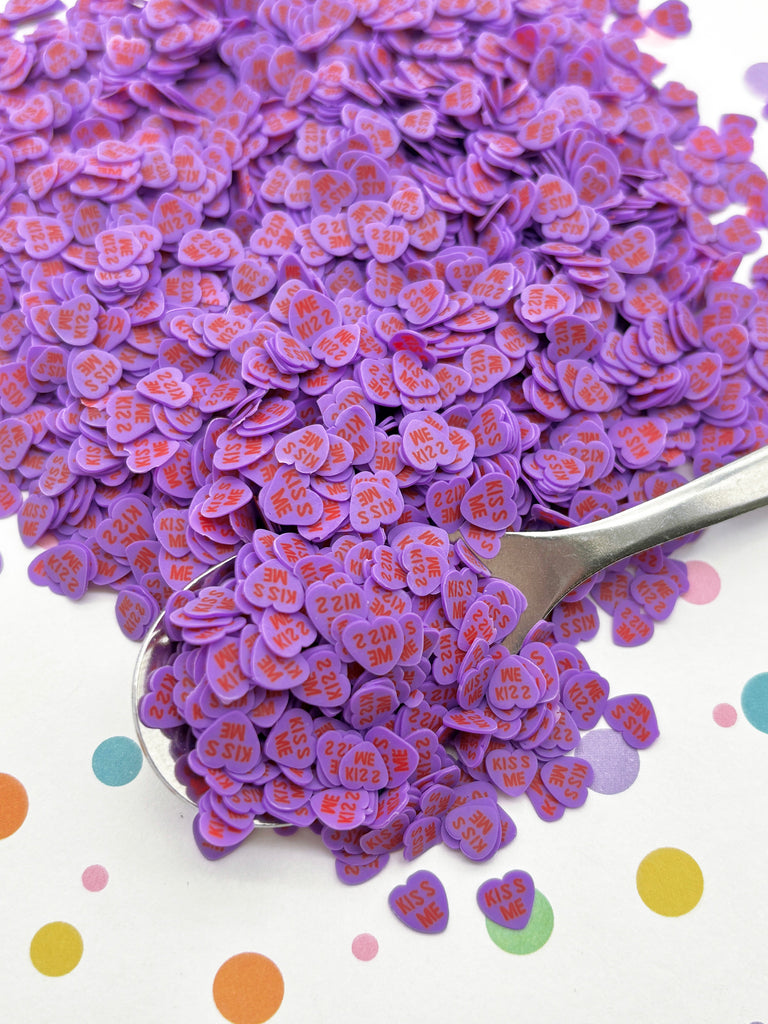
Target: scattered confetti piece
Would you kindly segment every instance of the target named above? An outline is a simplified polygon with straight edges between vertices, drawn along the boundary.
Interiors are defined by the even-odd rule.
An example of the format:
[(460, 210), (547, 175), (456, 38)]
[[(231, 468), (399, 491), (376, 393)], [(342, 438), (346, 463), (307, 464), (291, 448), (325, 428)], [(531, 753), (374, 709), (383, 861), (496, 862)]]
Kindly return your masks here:
[(694, 858), (684, 851), (674, 848), (661, 848), (651, 852), (643, 858), (637, 870), (636, 882), (639, 895), (645, 904), (655, 913), (665, 916), (680, 916), (693, 910), (700, 900), (704, 890), (704, 882), (701, 870)]

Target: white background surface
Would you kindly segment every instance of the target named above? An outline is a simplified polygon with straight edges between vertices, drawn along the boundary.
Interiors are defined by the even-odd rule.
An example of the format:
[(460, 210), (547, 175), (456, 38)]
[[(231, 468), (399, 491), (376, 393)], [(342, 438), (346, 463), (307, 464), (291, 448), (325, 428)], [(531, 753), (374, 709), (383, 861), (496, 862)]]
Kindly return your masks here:
[[(104, 787), (90, 770), (93, 750), (110, 735), (133, 736), (129, 684), (137, 648), (119, 634), (109, 596), (88, 597), (76, 606), (26, 582), (29, 553), (19, 545), (14, 521), (0, 523), (0, 641), (2, 645), (0, 769), (23, 781), (31, 806), (24, 827), (0, 844), (0, 1016), (6, 1024), (220, 1022), (210, 991), (216, 970), (230, 955), (251, 950), (269, 956), (283, 972), (286, 994), (275, 1024), (454, 1023), (465, 1020), (590, 1024), (745, 1024), (768, 1019), (768, 904), (766, 799), (768, 737), (748, 725), (738, 705), (742, 686), (755, 673), (768, 670), (767, 616), (768, 511), (760, 511), (714, 529), (679, 555), (711, 562), (722, 578), (722, 594), (709, 606), (681, 603), (647, 646), (629, 651), (611, 647), (607, 629), (584, 650), (593, 666), (610, 680), (613, 694), (644, 691), (653, 699), (663, 735), (641, 758), (640, 776), (630, 790), (614, 796), (591, 795), (585, 807), (551, 826), (539, 821), (525, 798), (510, 804), (519, 838), (487, 865), (475, 865), (440, 847), (409, 866), (396, 853), (384, 873), (360, 888), (344, 888), (335, 878), (332, 857), (314, 837), (261, 834), (219, 864), (202, 860), (191, 838), (192, 813), (160, 784), (148, 766), (125, 788)], [(768, 59), (768, 12), (753, 0), (690, 0), (695, 33), (688, 39), (655, 47), (669, 62), (668, 75), (700, 93), (703, 123), (714, 125), (723, 112), (760, 113), (762, 103), (741, 86), (748, 65)], [(514, 868), (528, 870), (555, 910), (555, 932), (540, 952), (519, 958), (492, 944), (474, 898), (480, 882)], [(635, 885), (636, 866), (647, 853), (661, 846), (677, 846), (694, 856), (704, 873), (704, 896), (694, 911), (680, 918), (657, 917), (640, 901)], [(389, 891), (422, 866), (436, 872), (447, 888), (451, 919), (445, 934), (427, 937), (411, 933), (395, 920), (385, 903)], [(83, 935), (84, 955), (76, 970), (61, 978), (44, 978), (31, 965), (28, 945), (37, 928), (55, 919), (71, 922)], [(351, 953), (351, 940), (361, 932), (372, 932), (381, 946), (375, 960), (360, 963)], [(92, 863), (108, 869), (110, 883), (98, 894), (85, 891), (79, 876)], [(711, 708), (721, 701), (739, 708), (739, 719), (731, 730), (714, 725)], [(758, 163), (768, 167), (768, 125), (760, 122)]]

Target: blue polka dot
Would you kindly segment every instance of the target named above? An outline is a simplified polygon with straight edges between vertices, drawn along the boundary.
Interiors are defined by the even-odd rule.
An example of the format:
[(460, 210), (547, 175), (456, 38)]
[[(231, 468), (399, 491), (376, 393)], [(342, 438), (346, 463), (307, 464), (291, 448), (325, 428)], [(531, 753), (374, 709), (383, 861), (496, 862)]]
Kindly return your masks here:
[(122, 786), (131, 782), (138, 774), (142, 765), (142, 753), (137, 743), (128, 737), (120, 736), (115, 736), (101, 742), (92, 755), (92, 766), (94, 773), (99, 781), (108, 786)]
[(741, 696), (741, 703), (744, 715), (752, 726), (762, 732), (768, 733), (768, 672), (755, 675), (744, 686)]

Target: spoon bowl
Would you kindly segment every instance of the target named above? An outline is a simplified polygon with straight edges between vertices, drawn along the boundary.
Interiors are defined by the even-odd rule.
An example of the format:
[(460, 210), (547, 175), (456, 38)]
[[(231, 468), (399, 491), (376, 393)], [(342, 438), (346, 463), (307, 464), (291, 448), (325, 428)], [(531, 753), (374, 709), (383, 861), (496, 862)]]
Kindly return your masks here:
[[(164, 611), (155, 621), (142, 643), (134, 670), (132, 684), (132, 706), (135, 729), (139, 744), (145, 757), (164, 784), (188, 804), (196, 807), (196, 801), (190, 793), (190, 788), (176, 771), (179, 758), (195, 746), (189, 727), (183, 725), (164, 729), (147, 727), (140, 717), (139, 710), (140, 702), (147, 692), (149, 679), (155, 670), (169, 663), (174, 652), (176, 642), (167, 635)], [(195, 592), (205, 586), (215, 586), (226, 578), (234, 565), (235, 560), (233, 556), (211, 567), (182, 589)], [(282, 828), (289, 826), (285, 823), (257, 818), (254, 822), (254, 828)]]
[[(545, 532), (506, 533), (497, 556), (480, 560), (494, 577), (514, 584), (524, 595), (528, 604), (515, 628), (504, 643), (515, 654), (538, 622), (545, 619), (560, 600), (587, 578), (627, 557), (768, 504), (768, 446), (743, 457), (660, 496), (606, 518), (568, 529)], [(148, 728), (140, 719), (139, 706), (152, 672), (170, 661), (176, 643), (167, 636), (163, 612), (151, 628), (141, 647), (133, 676), (133, 711), (136, 730), (143, 753), (165, 785), (187, 802), (195, 804), (186, 784), (177, 773), (177, 762), (194, 744), (194, 738), (186, 724), (168, 729)], [(209, 569), (183, 589), (195, 591), (222, 581), (231, 571), (236, 558), (232, 557)], [(257, 819), (255, 827), (289, 827), (283, 823)]]

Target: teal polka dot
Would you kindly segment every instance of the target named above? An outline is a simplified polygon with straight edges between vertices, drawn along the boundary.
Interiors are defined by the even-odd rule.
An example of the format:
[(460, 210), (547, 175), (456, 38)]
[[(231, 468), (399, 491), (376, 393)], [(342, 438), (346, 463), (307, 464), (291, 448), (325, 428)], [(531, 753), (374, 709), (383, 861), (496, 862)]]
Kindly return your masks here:
[(754, 675), (744, 686), (741, 696), (741, 703), (743, 712), (750, 724), (761, 732), (768, 733), (768, 672)]
[(99, 781), (106, 785), (115, 787), (129, 784), (138, 774), (142, 765), (142, 753), (137, 743), (128, 737), (120, 736), (115, 736), (101, 742), (92, 755), (92, 766), (94, 773)]

